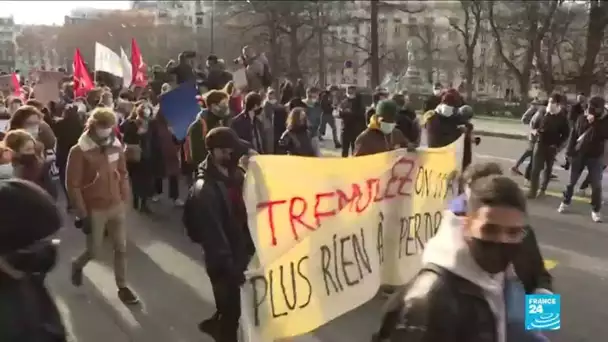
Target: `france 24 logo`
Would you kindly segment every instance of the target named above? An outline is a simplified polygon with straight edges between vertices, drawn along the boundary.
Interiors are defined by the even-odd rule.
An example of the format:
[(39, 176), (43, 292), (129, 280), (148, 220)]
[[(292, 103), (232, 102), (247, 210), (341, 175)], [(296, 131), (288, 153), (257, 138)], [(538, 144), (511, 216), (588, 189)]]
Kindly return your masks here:
[(556, 294), (538, 294), (534, 295), (526, 295), (525, 298), (526, 303), (525, 320), (525, 324), (526, 330), (559, 330), (561, 327), (561, 304), (560, 295)]

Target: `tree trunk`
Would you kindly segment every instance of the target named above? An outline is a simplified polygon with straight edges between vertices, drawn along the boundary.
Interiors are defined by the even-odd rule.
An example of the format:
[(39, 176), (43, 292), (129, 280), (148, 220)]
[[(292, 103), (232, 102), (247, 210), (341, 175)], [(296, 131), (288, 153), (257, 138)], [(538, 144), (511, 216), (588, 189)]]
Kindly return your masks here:
[(519, 85), (519, 87), (522, 103), (527, 103), (528, 99), (528, 95), (530, 88), (530, 80), (529, 73), (526, 75), (523, 74), (518, 77), (517, 78)]
[(275, 11), (272, 11), (270, 14), (271, 21), (268, 23), (270, 52), (270, 59), (269, 61), (271, 70), (275, 76), (273, 83), (273, 88), (278, 89), (279, 82), (278, 73), (280, 69), (279, 65), (280, 55), (280, 48), (278, 40), (278, 32), (276, 26), (277, 19), (277, 15)]
[(379, 43), (378, 20), (378, 0), (370, 0), (370, 14), (371, 18), (370, 33), (370, 38), (371, 44), (370, 48), (371, 80), (371, 84), (373, 88), (377, 87), (380, 83), (380, 72)]
[(325, 24), (323, 19), (324, 17), (324, 13), (320, 7), (323, 3), (319, 3), (317, 7), (317, 12), (318, 26), (317, 30), (318, 40), (319, 58), (318, 62), (319, 84), (320, 87), (325, 87), (326, 83), (325, 64), (325, 56), (324, 33), (324, 26)]
[(288, 76), (294, 84), (302, 75), (299, 64), (299, 46), (298, 27), (293, 25), (290, 26), (289, 37), (290, 46), (289, 49), (289, 69)]
[(466, 91), (466, 98), (469, 102), (473, 97), (473, 87), (474, 81), (473, 83), (474, 71), (474, 50), (468, 48), (467, 54), (467, 58), (465, 63)]
[(607, 22), (606, 17), (607, 14), (606, 5), (598, 3), (597, 1), (592, 1), (591, 7), (589, 13), (589, 19), (588, 30), (586, 36), (586, 44), (585, 59), (580, 71), (576, 86), (577, 92), (581, 92), (589, 95), (591, 92), (591, 88), (595, 81), (594, 75), (596, 63), (596, 59), (601, 47), (604, 36), (604, 31)]

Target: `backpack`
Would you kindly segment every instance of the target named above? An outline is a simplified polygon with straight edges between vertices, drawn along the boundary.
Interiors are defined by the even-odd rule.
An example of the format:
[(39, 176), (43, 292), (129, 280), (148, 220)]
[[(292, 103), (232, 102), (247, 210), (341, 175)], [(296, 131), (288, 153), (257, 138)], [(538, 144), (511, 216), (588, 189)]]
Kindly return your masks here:
[(189, 189), (187, 198), (184, 204), (182, 216), (182, 222), (184, 225), (186, 234), (193, 243), (200, 244), (202, 243), (202, 239), (201, 232), (197, 228), (197, 223), (192, 220), (195, 218), (194, 212), (199, 209), (197, 207), (198, 202), (197, 197), (197, 193), (199, 193), (205, 181), (201, 179), (197, 179), (192, 185)]
[(272, 85), (273, 81), (273, 77), (270, 71), (268, 64), (264, 63), (264, 67), (263, 72), (261, 79), (262, 85), (266, 88), (270, 87)]

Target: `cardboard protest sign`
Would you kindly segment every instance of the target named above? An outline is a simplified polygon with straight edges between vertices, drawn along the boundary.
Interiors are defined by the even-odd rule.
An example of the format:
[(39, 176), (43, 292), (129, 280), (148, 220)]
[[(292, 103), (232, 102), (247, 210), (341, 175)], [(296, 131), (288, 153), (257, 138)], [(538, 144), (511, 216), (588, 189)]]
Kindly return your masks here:
[(249, 163), (244, 192), (250, 232), (256, 246), (257, 260), (250, 265), (245, 283), (242, 288), (242, 305), (245, 334), (252, 341), (270, 341), (305, 334), (363, 304), (375, 295), (381, 284), (403, 285), (420, 270), (421, 255), (426, 243), (435, 233), (441, 222), (446, 204), (457, 192), (457, 172), (461, 163), (462, 138), (447, 147), (436, 149), (421, 149), (414, 153), (408, 153), (405, 149), (355, 158), (309, 158), (285, 156), (255, 156)]
[(197, 101), (196, 97), (198, 93), (194, 83), (185, 83), (170, 91), (164, 94), (160, 98), (160, 110), (174, 132), (175, 137), (180, 140), (184, 139), (186, 136), (188, 127), (195, 119), (201, 108)]
[(35, 98), (45, 104), (47, 104), (51, 101), (58, 101), (60, 97), (60, 85), (62, 81), (65, 76), (64, 73), (55, 71), (37, 71), (37, 82), (34, 88), (34, 94)]

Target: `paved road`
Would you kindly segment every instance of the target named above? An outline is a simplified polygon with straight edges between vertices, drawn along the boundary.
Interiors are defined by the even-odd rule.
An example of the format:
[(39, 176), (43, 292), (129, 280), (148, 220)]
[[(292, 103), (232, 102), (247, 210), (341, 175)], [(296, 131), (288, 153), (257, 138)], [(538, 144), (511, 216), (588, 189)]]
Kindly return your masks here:
[[(101, 264), (90, 264), (85, 271), (86, 280), (82, 288), (73, 288), (69, 281), (69, 261), (79, 252), (85, 241), (80, 232), (69, 226), (62, 231), (62, 255), (57, 269), (48, 279), (73, 336), (73, 342), (104, 342), (110, 340), (114, 342), (177, 342), (212, 341), (196, 331), (196, 323), (213, 312), (213, 300), (208, 280), (200, 263), (200, 250), (188, 242), (184, 236), (179, 221), (179, 210), (172, 208), (169, 201), (154, 204), (155, 216), (148, 217), (133, 213), (128, 215), (129, 235), (129, 281), (142, 300), (141, 309), (130, 310), (120, 303), (116, 296), (109, 251)], [(597, 341), (608, 334), (608, 310), (604, 310), (601, 301), (608, 296), (608, 248), (608, 227), (603, 224), (592, 224), (588, 214), (588, 205), (579, 202), (573, 205), (574, 214), (559, 216), (555, 211), (559, 200), (550, 196), (530, 203), (531, 221), (537, 232), (546, 259), (556, 260), (558, 264), (553, 273), (557, 290), (562, 295), (563, 309), (562, 331), (552, 335), (553, 341), (562, 342)], [(377, 328), (382, 300), (376, 299), (319, 329), (313, 334), (297, 339), (298, 342), (368, 342), (370, 334)], [(485, 137), (481, 146), (475, 150), (477, 159), (493, 159), (508, 167), (525, 146), (522, 142)], [(553, 187), (556, 192), (562, 187), (557, 181)], [(564, 172), (556, 171), (561, 178)]]

